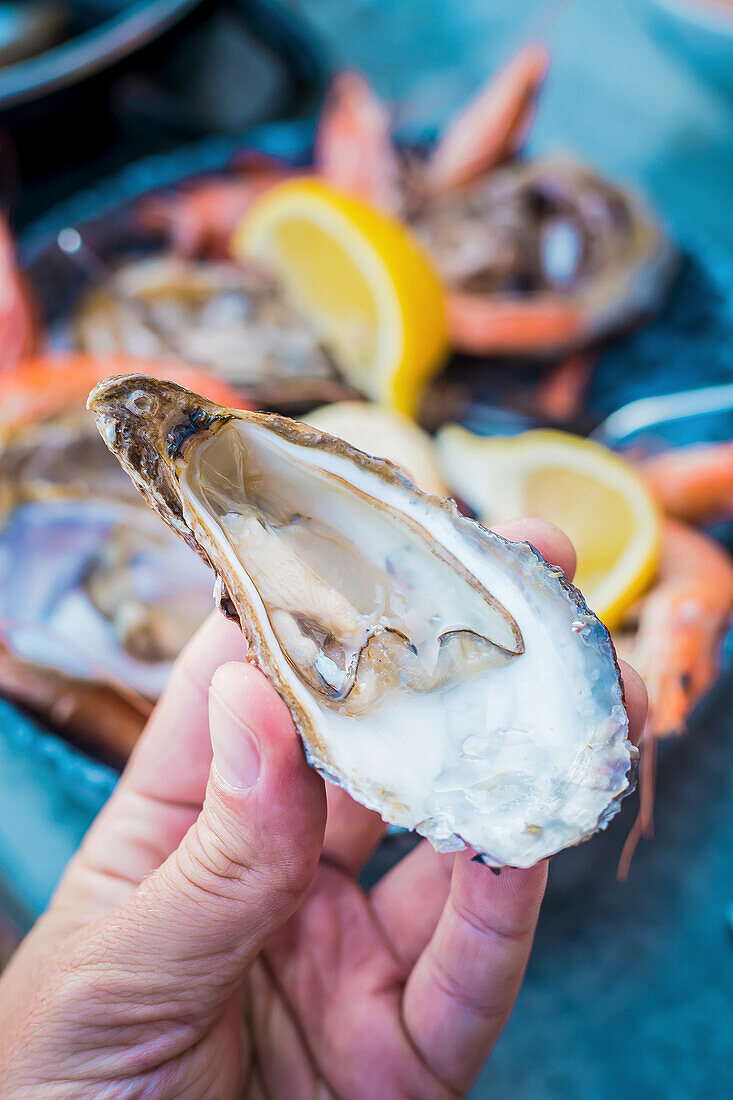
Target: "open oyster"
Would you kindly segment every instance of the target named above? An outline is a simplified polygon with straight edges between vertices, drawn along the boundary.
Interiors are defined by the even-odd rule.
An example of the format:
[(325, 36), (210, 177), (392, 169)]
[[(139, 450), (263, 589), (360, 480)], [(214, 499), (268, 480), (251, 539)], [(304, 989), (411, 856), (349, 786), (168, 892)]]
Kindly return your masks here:
[[(677, 269), (677, 251), (636, 196), (604, 178), (591, 168), (564, 155), (509, 162), (464, 187), (449, 191), (417, 205), (410, 223), (450, 287), (454, 345), (469, 352), (515, 352), (548, 354), (603, 337), (645, 315), (659, 304)], [(515, 316), (511, 309), (523, 304), (526, 312)]]
[[(0, 695), (27, 708), (61, 733), (120, 760), (127, 756), (169, 674), (171, 662), (211, 608), (211, 574), (147, 508), (102, 441), (84, 405), (91, 385), (108, 372), (111, 366), (82, 357), (37, 360), (2, 376), (0, 383)], [(173, 376), (203, 386), (211, 383), (209, 377), (169, 364)], [(212, 392), (233, 399), (233, 392), (220, 384)]]
[(391, 822), (419, 831), (441, 851), (473, 847), (491, 865), (528, 866), (604, 827), (628, 789), (632, 754), (615, 655), (607, 631), (587, 608), (579, 592), (527, 544), (511, 544), (458, 514), (452, 502), (423, 494), (387, 461), (370, 458), (342, 441), (279, 416), (241, 412), (215, 404), (173, 384), (133, 374), (100, 382), (89, 399), (101, 433), (153, 507), (217, 571), (220, 607), (240, 623), (249, 640), (249, 658), (262, 667), (290, 708), (312, 766)]
[(76, 318), (76, 334), (82, 349), (100, 356), (123, 352), (141, 359), (172, 358), (198, 366), (231, 383), (259, 404), (293, 405), (342, 398), (350, 392), (339, 379), (336, 367), (303, 318), (289, 305), (271, 278), (258, 269), (220, 262), (186, 260), (168, 255), (129, 261), (118, 268), (107, 283), (90, 291), (83, 299)]

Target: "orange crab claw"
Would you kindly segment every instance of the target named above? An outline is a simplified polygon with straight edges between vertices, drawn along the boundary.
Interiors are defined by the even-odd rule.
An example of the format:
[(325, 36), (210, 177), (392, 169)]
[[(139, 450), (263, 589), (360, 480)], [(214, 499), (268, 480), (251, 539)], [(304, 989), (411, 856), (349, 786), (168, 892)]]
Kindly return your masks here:
[(388, 213), (398, 216), (404, 207), (404, 197), (399, 163), (392, 143), (389, 113), (378, 100), (365, 78), (357, 72), (347, 71), (336, 76), (327, 95), (320, 119), (314, 143), (314, 166), (317, 173), (331, 184), (376, 206)]
[(520, 50), (459, 113), (449, 125), (430, 157), (425, 169), (423, 182), (429, 194), (437, 194), (452, 190), (470, 182), (518, 150), (524, 140), (532, 119), (537, 96), (549, 66), (549, 52), (540, 43), (530, 43)]
[(56, 415), (73, 406), (85, 404), (88, 393), (98, 382), (111, 375), (135, 372), (149, 374), (176, 382), (222, 404), (241, 406), (241, 397), (224, 382), (212, 375), (181, 363), (139, 359), (124, 355), (100, 356), (84, 353), (42, 355), (19, 362), (0, 376), (0, 433), (9, 427)]
[(14, 240), (6, 221), (0, 216), (0, 370), (7, 369), (20, 359), (32, 353), (36, 345), (37, 334), (36, 313), (30, 292), (18, 268)]
[(564, 300), (544, 295), (529, 300), (499, 295), (483, 295), (459, 291), (449, 291), (447, 298), (448, 324), (454, 348), (471, 354), (514, 353), (544, 351), (551, 352), (574, 344), (581, 339), (584, 329), (581, 308)]

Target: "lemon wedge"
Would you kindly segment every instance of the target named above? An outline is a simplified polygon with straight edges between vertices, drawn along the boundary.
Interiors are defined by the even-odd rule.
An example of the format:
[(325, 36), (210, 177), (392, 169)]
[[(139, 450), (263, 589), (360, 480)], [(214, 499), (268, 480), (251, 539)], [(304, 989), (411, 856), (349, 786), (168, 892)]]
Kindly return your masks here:
[(442, 284), (422, 249), (405, 227), (364, 203), (312, 178), (297, 178), (270, 189), (254, 203), (231, 239), (234, 257), (258, 259), (281, 281), (289, 300), (307, 318), (331, 352), (349, 384), (373, 400), (414, 417), (425, 384), (445, 360), (449, 347)]
[(654, 500), (636, 471), (624, 460), (598, 443), (560, 431), (544, 430), (529, 431), (513, 437), (479, 437), (455, 424), (442, 429), (436, 441), (445, 478), (487, 526), (513, 517), (531, 516), (549, 520), (562, 529), (575, 544), (578, 560), (575, 582), (598, 617), (609, 627), (617, 626), (630, 606), (650, 584), (657, 568), (660, 540), (660, 516)]

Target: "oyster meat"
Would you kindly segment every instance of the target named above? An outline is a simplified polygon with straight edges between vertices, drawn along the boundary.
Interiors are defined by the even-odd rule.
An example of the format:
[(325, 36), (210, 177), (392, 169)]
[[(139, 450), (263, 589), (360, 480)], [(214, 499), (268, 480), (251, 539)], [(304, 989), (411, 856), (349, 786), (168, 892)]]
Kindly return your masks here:
[(388, 462), (369, 457), (343, 441), (286, 418), (221, 407), (174, 384), (136, 375), (107, 379), (89, 397), (101, 434), (153, 507), (217, 571), (220, 607), (239, 621), (249, 641), (249, 658), (265, 671), (292, 712), (311, 765), (389, 821), (424, 834), (440, 851), (472, 847), (490, 866), (528, 866), (605, 826), (629, 788), (634, 748), (629, 744), (621, 683), (609, 634), (573, 587), (529, 545), (509, 543), (462, 516), (450, 501), (423, 494)]
[(591, 168), (563, 155), (508, 163), (464, 187), (417, 205), (410, 223), (452, 289), (474, 295), (516, 300), (565, 302), (577, 307), (585, 338), (604, 336), (656, 307), (677, 269), (677, 252), (643, 206), (632, 194), (603, 178)]
[(79, 347), (98, 356), (123, 352), (141, 359), (171, 358), (200, 366), (243, 390), (260, 403), (288, 404), (311, 400), (327, 401), (349, 392), (338, 379), (336, 367), (318, 339), (302, 317), (286, 301), (278, 286), (259, 269), (212, 261), (190, 261), (168, 255), (129, 261), (118, 268), (108, 283), (89, 292), (83, 300), (75, 322)]

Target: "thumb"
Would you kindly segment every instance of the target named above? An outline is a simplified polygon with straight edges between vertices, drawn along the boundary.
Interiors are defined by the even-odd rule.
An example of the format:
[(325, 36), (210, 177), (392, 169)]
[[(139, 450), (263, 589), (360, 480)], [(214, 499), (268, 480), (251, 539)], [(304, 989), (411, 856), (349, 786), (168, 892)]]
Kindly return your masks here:
[(261, 673), (246, 664), (229, 663), (219, 668), (212, 679), (208, 704), (213, 760), (202, 812), (175, 852), (135, 892), (117, 916), (123, 923), (120, 939), (126, 959), (121, 961), (132, 981), (138, 969), (149, 993), (151, 980), (186, 1011), (217, 1013), (242, 981), (265, 940), (287, 920), (304, 896), (317, 866), (324, 834), (326, 806), (323, 781), (307, 764), (287, 708)]

